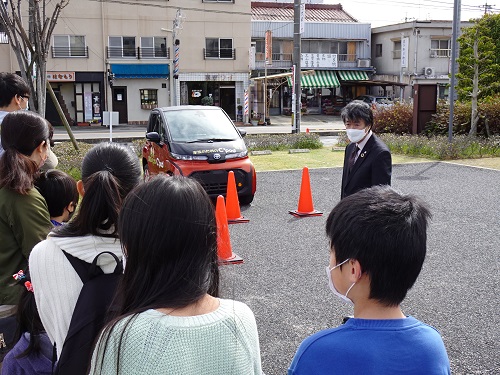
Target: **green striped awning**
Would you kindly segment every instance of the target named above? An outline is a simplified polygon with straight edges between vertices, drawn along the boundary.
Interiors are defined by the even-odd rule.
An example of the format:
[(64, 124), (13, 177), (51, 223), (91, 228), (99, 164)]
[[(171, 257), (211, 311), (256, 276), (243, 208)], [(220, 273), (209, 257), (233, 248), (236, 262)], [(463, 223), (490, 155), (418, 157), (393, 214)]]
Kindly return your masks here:
[(365, 71), (345, 70), (341, 70), (337, 72), (339, 76), (342, 81), (360, 81), (367, 80), (369, 79), (368, 75)]
[[(340, 87), (340, 85), (337, 77), (333, 71), (322, 71), (316, 70), (314, 74), (304, 75), (301, 76), (301, 88), (327, 88)], [(288, 85), (291, 86), (291, 79), (292, 78), (288, 77)]]

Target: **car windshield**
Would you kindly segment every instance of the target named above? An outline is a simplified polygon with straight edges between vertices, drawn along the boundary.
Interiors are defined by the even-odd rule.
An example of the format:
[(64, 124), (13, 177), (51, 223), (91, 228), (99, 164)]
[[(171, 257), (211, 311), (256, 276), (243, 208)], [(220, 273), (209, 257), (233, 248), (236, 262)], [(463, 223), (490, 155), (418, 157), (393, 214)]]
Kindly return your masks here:
[(171, 138), (173, 142), (184, 142), (188, 143), (201, 142), (212, 142), (229, 141), (238, 139), (239, 137), (232, 123), (221, 110), (188, 109), (186, 110), (176, 110), (163, 112), (165, 116), (170, 132)]

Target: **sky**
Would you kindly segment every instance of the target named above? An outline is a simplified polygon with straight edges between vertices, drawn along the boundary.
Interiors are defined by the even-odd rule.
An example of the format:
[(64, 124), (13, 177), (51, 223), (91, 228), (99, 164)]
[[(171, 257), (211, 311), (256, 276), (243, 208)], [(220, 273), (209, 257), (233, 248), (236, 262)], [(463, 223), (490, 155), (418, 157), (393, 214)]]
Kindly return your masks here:
[[(360, 22), (371, 23), (372, 27), (375, 27), (404, 22), (416, 20), (452, 20), (454, 0), (342, 0), (324, 0), (324, 3), (333, 4), (342, 4), (344, 10)], [(480, 18), (484, 13), (484, 7), (486, 4), (491, 5), (491, 13), (500, 13), (500, 0), (461, 0), (461, 20), (466, 21), (472, 18)]]

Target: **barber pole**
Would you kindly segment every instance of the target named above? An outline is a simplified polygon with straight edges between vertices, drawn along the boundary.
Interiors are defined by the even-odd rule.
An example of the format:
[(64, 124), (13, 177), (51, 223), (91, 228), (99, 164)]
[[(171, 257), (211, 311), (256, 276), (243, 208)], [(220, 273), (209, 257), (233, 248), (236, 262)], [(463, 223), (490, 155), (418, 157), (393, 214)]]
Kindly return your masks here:
[(249, 116), (249, 99), (248, 90), (245, 90), (244, 93), (244, 121), (247, 122), (249, 121), (248, 114)]
[(179, 45), (180, 44), (178, 39), (176, 39), (174, 45), (174, 61), (173, 59), (174, 66), (174, 78), (177, 79), (178, 79), (179, 71), (179, 53), (180, 55), (179, 48), (180, 50)]

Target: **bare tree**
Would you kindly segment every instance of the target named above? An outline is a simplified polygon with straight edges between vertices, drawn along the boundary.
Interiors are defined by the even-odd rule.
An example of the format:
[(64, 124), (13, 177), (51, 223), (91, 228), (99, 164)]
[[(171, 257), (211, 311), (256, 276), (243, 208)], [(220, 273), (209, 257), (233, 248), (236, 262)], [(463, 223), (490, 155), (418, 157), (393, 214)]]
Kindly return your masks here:
[[(7, 35), (18, 62), (22, 76), (31, 88), (30, 107), (41, 115), (45, 117), (46, 99), (46, 64), (50, 48), (52, 34), (62, 9), (67, 6), (70, 0), (2, 0), (0, 4), (0, 23)], [(27, 19), (28, 23), (27, 29), (22, 21)]]

